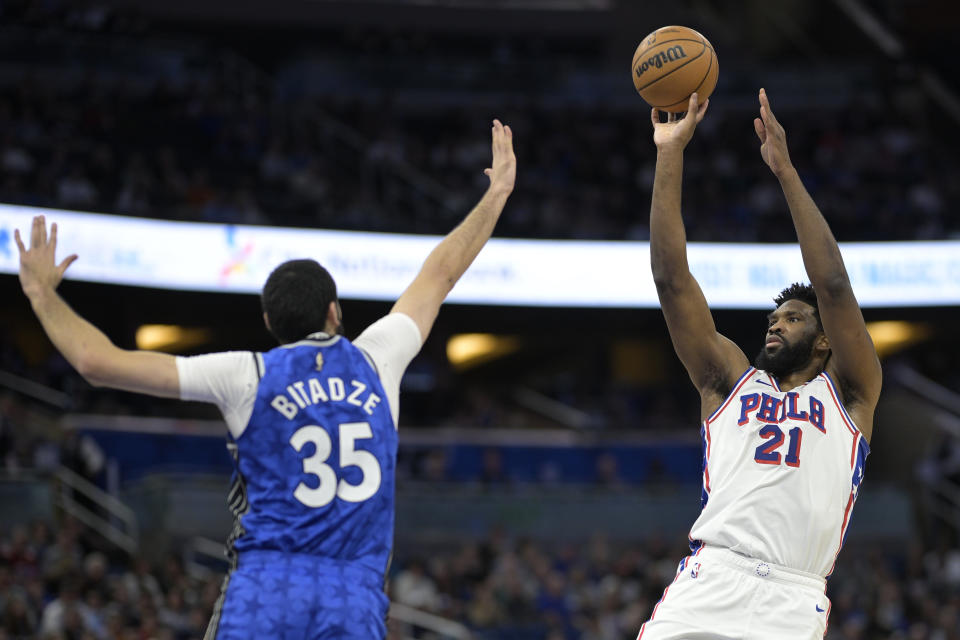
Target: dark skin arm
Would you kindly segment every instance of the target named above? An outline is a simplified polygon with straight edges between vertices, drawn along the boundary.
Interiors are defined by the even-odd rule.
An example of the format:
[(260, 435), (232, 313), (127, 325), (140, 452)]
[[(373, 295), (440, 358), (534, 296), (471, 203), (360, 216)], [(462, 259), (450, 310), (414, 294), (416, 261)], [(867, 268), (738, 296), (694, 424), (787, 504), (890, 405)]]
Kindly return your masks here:
[(754, 126), (761, 143), (761, 156), (780, 182), (791, 213), (807, 274), (816, 292), (820, 316), (832, 353), (826, 371), (838, 384), (844, 405), (868, 442), (872, 433), (873, 419), (881, 388), (882, 372), (878, 357), (850, 283), (837, 243), (825, 219), (804, 186), (790, 159), (784, 129), (773, 115), (765, 90), (760, 89), (760, 117), (755, 119)]
[(654, 140), (658, 151), (651, 207), (650, 230), (650, 248), (653, 277), (668, 329), (676, 352), (701, 396), (701, 416), (704, 420), (719, 407), (739, 377), (749, 367), (749, 362), (739, 347), (718, 332), (702, 290), (690, 271), (687, 260), (685, 232), (681, 212), (683, 153), (697, 125), (705, 115), (709, 102), (698, 105), (697, 94), (692, 94), (686, 117), (662, 123), (655, 108), (651, 115), (654, 131)]

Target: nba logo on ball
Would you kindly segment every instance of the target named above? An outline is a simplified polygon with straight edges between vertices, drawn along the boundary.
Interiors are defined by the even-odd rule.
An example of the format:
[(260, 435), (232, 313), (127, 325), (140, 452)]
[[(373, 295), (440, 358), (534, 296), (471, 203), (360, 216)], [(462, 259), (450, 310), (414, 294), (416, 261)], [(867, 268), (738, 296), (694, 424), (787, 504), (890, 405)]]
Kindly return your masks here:
[(669, 26), (658, 29), (643, 39), (634, 54), (632, 64), (634, 87), (647, 103), (661, 111), (676, 112), (686, 111), (690, 95), (696, 91), (701, 104), (709, 97), (715, 88), (718, 76), (718, 63), (714, 49), (707, 39), (695, 30), (680, 26)]

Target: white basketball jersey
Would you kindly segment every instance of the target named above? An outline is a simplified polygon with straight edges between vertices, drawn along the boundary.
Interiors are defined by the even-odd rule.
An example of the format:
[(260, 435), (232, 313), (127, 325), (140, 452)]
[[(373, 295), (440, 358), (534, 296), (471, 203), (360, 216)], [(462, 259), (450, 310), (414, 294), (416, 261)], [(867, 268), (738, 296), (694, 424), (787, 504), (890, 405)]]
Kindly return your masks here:
[(750, 557), (766, 560), (789, 568), (826, 577), (831, 573), (844, 539), (870, 447), (841, 404), (834, 383), (826, 372), (792, 390), (781, 390), (772, 375), (750, 367), (720, 408), (702, 424), (704, 455), (702, 511), (689, 534), (694, 551), (703, 546), (723, 547)]

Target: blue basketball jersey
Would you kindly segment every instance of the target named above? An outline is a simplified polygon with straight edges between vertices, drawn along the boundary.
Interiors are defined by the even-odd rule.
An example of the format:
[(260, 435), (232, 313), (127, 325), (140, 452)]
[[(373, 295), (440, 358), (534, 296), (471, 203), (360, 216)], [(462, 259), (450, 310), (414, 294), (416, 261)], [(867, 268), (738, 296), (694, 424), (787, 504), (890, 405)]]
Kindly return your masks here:
[(260, 379), (251, 419), (242, 435), (228, 443), (235, 463), (234, 484), (228, 499), (237, 519), (228, 547), (242, 556), (244, 551), (277, 551), (302, 554), (357, 564), (384, 574), (390, 558), (394, 526), (394, 479), (398, 437), (385, 393), (375, 369), (360, 350), (344, 337), (315, 334), (309, 339), (257, 354)]

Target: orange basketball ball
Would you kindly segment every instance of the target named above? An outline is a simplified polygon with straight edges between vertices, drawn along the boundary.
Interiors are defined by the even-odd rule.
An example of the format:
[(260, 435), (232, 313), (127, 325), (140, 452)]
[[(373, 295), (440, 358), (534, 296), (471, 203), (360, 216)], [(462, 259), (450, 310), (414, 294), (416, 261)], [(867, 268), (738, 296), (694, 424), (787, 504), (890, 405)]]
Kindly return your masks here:
[(695, 30), (681, 26), (666, 26), (656, 30), (643, 39), (634, 54), (632, 64), (633, 81), (637, 91), (646, 102), (657, 109), (669, 112), (686, 112), (690, 95), (696, 91), (701, 105), (708, 98), (715, 88), (718, 76), (718, 61), (713, 47), (705, 37)]

